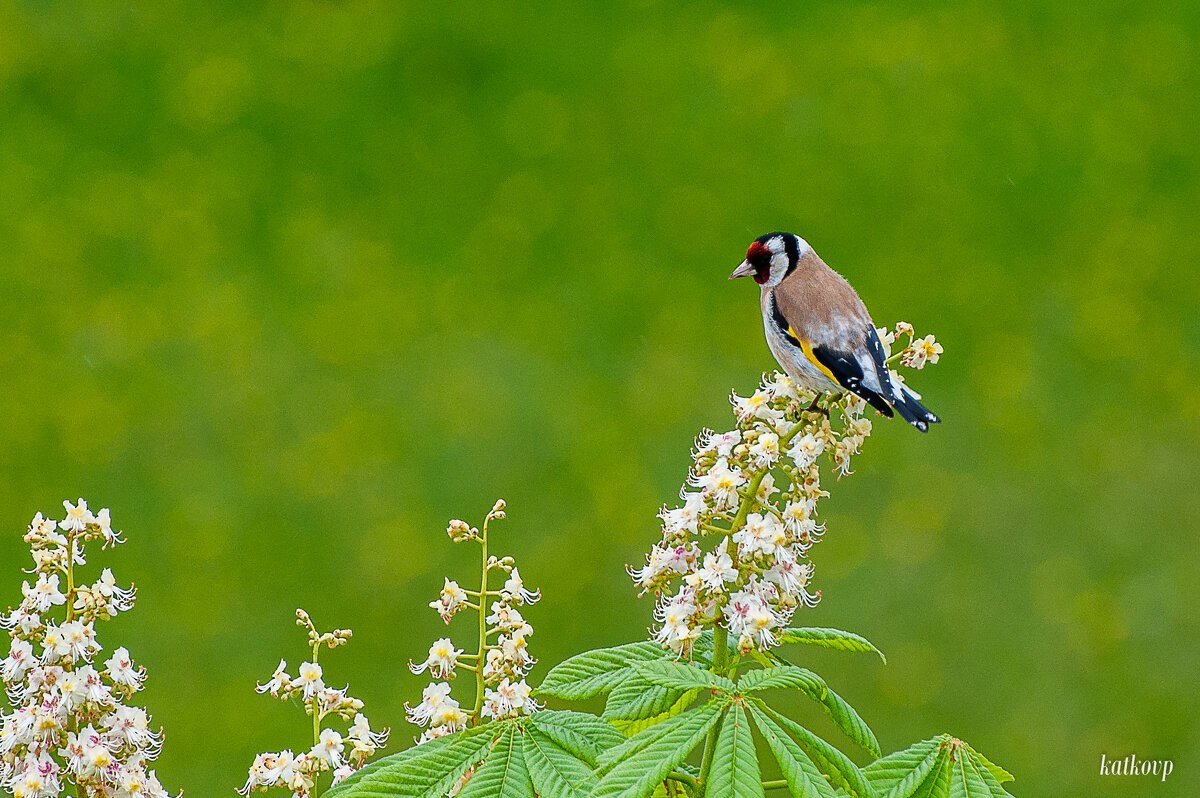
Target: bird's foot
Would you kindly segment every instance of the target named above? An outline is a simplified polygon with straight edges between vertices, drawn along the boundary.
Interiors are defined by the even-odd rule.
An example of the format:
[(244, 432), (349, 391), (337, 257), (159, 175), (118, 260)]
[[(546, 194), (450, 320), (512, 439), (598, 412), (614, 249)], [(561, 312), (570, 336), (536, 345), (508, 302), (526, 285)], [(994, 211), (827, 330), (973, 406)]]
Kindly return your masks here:
[(826, 417), (830, 417), (830, 409), (819, 406), (819, 400), (820, 396), (819, 394), (813, 397), (812, 403), (802, 412), (818, 412)]

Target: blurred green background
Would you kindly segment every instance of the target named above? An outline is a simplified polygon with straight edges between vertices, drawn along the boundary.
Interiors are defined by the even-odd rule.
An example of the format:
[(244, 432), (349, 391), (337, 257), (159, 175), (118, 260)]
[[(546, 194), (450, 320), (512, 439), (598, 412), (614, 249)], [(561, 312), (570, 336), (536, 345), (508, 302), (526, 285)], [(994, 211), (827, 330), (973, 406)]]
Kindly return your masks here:
[[(879, 424), (857, 469), (824, 504), (829, 533), (814, 554), (823, 603), (800, 620), (858, 630), (889, 654), (889, 665), (845, 654), (809, 658), (874, 726), (886, 751), (949, 730), (1016, 773), (1018, 795), (1192, 795), (1200, 777), (1200, 560), (1196, 553), (1200, 428), (1200, 146), (1200, 9), (1193, 3), (668, 4), (664, 3), (390, 3), (1, 3), (0, 15), (0, 301), (0, 606), (18, 601), (27, 519), (80, 495), (111, 510), (130, 543), (99, 560), (139, 587), (138, 609), (101, 630), (101, 642), (126, 645), (151, 674), (144, 701), (168, 736), (158, 773), (169, 787), (214, 796), (239, 786), (256, 751), (306, 745), (301, 713), (252, 691), (283, 656), (295, 665), (305, 654), (293, 609), (357, 632), (352, 645), (326, 657), (329, 681), (349, 684), (401, 747), (415, 734), (401, 708), (426, 682), (403, 667), (445, 629), (427, 606), (446, 576), (474, 574), (473, 551), (449, 545), (442, 531), (451, 516), (478, 522), (498, 495), (511, 507), (496, 543), (546, 596), (531, 612), (538, 671), (586, 647), (643, 638), (652, 611), (623, 573), (656, 539), (655, 510), (677, 493), (699, 428), (729, 425), (728, 389), (750, 390), (770, 361), (753, 286), (725, 280), (753, 237), (776, 228), (798, 232), (857, 286), (880, 325), (905, 318), (945, 343), (944, 362), (911, 380), (947, 422), (925, 437), (900, 424)], [(1098, 776), (1100, 754), (1175, 760), (1168, 782)]]

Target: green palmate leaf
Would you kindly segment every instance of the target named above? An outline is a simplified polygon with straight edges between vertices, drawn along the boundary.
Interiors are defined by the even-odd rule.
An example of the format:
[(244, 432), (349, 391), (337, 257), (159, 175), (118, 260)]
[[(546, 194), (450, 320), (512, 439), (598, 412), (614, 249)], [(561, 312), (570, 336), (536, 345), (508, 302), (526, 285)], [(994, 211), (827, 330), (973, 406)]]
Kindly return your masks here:
[(879, 744), (874, 734), (854, 709), (833, 690), (826, 688), (824, 697), (820, 700), (827, 713), (838, 727), (851, 739), (874, 757), (879, 757), (881, 753)]
[(639, 676), (633, 676), (611, 691), (601, 717), (611, 721), (648, 719), (669, 712), (676, 703), (689, 691), (672, 689), (652, 684)]
[(799, 745), (758, 707), (752, 702), (749, 706), (760, 731), (767, 742), (780, 766), (791, 793), (798, 798), (835, 798), (834, 790), (822, 775), (817, 766)]
[(712, 629), (706, 629), (701, 635), (693, 647), (692, 654), (693, 660), (699, 662), (707, 667), (713, 665), (715, 635)]
[(690, 718), (698, 709), (694, 709), (684, 713), (680, 713), (659, 723), (639, 731), (619, 744), (602, 752), (599, 758), (597, 767), (599, 772), (604, 773), (621, 761), (636, 753), (662, 735), (669, 733), (671, 729)]
[(584, 798), (589, 795), (596, 782), (596, 778), (587, 764), (560, 747), (527, 723), (522, 745), (525, 762), (536, 794), (541, 798)]
[(652, 684), (675, 690), (706, 689), (720, 689), (730, 691), (735, 689), (734, 683), (726, 677), (715, 674), (701, 667), (667, 660), (636, 664), (633, 669), (638, 677)]
[(773, 667), (750, 671), (743, 675), (738, 683), (739, 690), (748, 691), (756, 691), (777, 688), (789, 688), (800, 689), (817, 700), (822, 700), (826, 687), (824, 680), (818, 675), (807, 669), (791, 665), (781, 665)]
[(758, 691), (773, 688), (794, 688), (800, 690), (819, 703), (834, 722), (844, 733), (876, 758), (880, 755), (880, 748), (874, 734), (854, 709), (837, 694), (829, 688), (821, 677), (809, 670), (791, 665), (781, 665), (749, 672), (738, 682), (738, 687), (747, 691)]
[(593, 798), (642, 798), (649, 795), (660, 782), (685, 759), (717, 722), (725, 705), (720, 702), (714, 701), (653, 726), (630, 739), (628, 749), (615, 756), (616, 749), (606, 752), (602, 760), (602, 767), (606, 764), (611, 769), (603, 775), (593, 794)]
[(760, 771), (749, 721), (741, 701), (734, 701), (731, 709), (725, 714), (704, 789), (704, 798), (753, 798), (764, 795)]
[(1002, 784), (1006, 782), (1015, 780), (1013, 775), (1006, 770), (996, 765), (972, 747), (971, 750), (998, 784)]
[(569, 700), (580, 700), (611, 690), (631, 675), (630, 666), (636, 663), (662, 659), (665, 653), (660, 645), (651, 641), (645, 641), (585, 652), (569, 658), (551, 669), (536, 691), (540, 694), (549, 695)]
[(780, 643), (799, 643), (815, 645), (838, 650), (860, 652), (872, 652), (880, 656), (885, 663), (886, 658), (881, 651), (863, 637), (853, 633), (831, 628), (815, 627), (788, 628), (780, 636)]
[(948, 735), (941, 736), (917, 743), (907, 749), (874, 762), (863, 771), (882, 798), (1012, 798), (1003, 788), (986, 760), (967, 744)]
[(935, 742), (927, 747), (919, 744), (920, 748), (899, 752), (877, 761), (863, 771), (884, 798), (906, 798), (912, 795), (929, 776), (936, 766), (941, 751)]
[(932, 771), (911, 795), (911, 798), (949, 798), (952, 769), (949, 757), (943, 752), (939, 752), (935, 760)]
[(325, 794), (331, 798), (343, 796), (359, 798), (441, 798), (451, 789), (468, 769), (484, 759), (501, 730), (495, 727), (482, 727), (439, 738), (381, 759), (356, 772)]
[(977, 767), (971, 756), (961, 756), (951, 763), (952, 777), (950, 787), (949, 798), (991, 798), (991, 791), (980, 773), (979, 769), (987, 770), (981, 764)]
[(493, 747), (487, 758), (469, 779), (459, 794), (459, 798), (533, 798), (534, 792), (524, 760), (522, 739), (523, 731), (519, 726), (510, 725)]
[(834, 787), (858, 798), (874, 798), (876, 792), (862, 770), (839, 750), (801, 725), (777, 712), (758, 699), (753, 699), (755, 707), (764, 711), (807, 755)]
[(595, 768), (601, 752), (624, 742), (626, 737), (610, 723), (587, 713), (561, 710), (543, 710), (530, 717), (528, 723), (565, 750)]
[[(898, 781), (915, 769), (922, 766), (924, 761), (937, 753), (940, 738), (933, 738), (912, 745), (905, 749), (876, 760), (866, 767), (863, 772), (876, 787), (886, 786), (889, 790)], [(931, 759), (929, 767), (933, 767)], [(883, 789), (880, 794), (887, 793)]]
[[(965, 793), (973, 798), (977, 795), (984, 795), (993, 798), (1011, 798), (1010, 794), (1001, 786), (1003, 782), (1015, 780), (1013, 776), (1005, 770), (994, 764), (967, 743), (951, 738), (942, 745), (958, 746), (957, 758), (964, 763), (967, 769), (965, 777), (968, 781), (964, 788), (972, 791)], [(981, 785), (986, 788), (986, 792), (978, 792)], [(976, 781), (971, 775), (978, 777)]]
[(691, 707), (701, 691), (697, 690), (690, 690), (685, 692), (669, 691), (668, 696), (677, 698), (665, 711), (648, 717), (623, 719), (619, 718), (611, 718), (611, 724), (625, 735), (633, 735), (647, 728), (677, 715)]

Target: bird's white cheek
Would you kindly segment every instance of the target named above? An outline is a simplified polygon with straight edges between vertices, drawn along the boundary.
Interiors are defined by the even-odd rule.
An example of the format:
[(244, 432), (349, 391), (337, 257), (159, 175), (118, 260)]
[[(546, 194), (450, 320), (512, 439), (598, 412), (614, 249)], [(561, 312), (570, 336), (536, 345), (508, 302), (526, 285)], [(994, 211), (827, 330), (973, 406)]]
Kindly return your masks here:
[(777, 256), (771, 259), (771, 265), (769, 277), (765, 284), (766, 287), (772, 288), (778, 285), (783, 279), (787, 272), (787, 268), (786, 257), (781, 256)]

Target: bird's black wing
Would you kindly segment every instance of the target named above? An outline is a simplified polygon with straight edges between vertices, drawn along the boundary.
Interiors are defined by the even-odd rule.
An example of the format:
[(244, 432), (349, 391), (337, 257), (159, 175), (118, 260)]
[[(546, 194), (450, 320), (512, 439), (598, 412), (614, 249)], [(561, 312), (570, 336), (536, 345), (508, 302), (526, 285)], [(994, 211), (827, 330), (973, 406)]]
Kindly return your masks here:
[[(824, 345), (810, 347), (802, 341), (801, 346), (808, 357), (841, 386), (861, 397), (886, 416), (891, 417), (893, 413), (892, 407), (883, 394), (864, 383), (875, 382), (867, 378), (862, 361), (867, 359), (861, 346), (857, 352), (843, 352)], [(871, 368), (874, 364), (868, 359), (867, 366)]]

